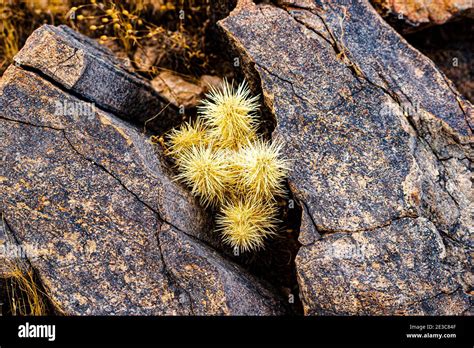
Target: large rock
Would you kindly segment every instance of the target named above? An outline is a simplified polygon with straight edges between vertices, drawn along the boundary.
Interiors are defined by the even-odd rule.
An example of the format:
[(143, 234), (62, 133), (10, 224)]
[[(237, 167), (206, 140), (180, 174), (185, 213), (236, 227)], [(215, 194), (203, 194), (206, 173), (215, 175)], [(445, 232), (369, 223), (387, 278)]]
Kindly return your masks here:
[(163, 132), (180, 122), (181, 118), (176, 109), (169, 105), (154, 89), (147, 81), (135, 74), (118, 59), (113, 56), (112, 52), (94, 41), (77, 33), (67, 26), (62, 25), (58, 27), (44, 24), (40, 29), (35, 30), (25, 43), (24, 47), (14, 58), (15, 64), (30, 70), (38, 71), (45, 77), (84, 100), (95, 104), (103, 109), (131, 122), (142, 125), (146, 124), (147, 128), (156, 132)]
[(181, 288), (186, 289), (187, 293), (191, 300), (191, 308), (194, 315), (272, 315), (283, 313), (283, 307), (259, 282), (249, 276), (238, 266), (230, 263), (216, 252), (204, 244), (185, 234), (181, 233), (171, 226), (163, 224), (159, 236), (159, 240), (164, 262), (170, 275)]
[[(218, 245), (210, 232), (209, 218), (189, 192), (174, 181), (160, 153), (140, 130), (105, 111), (86, 102), (78, 88), (71, 94), (65, 89), (47, 79), (49, 63), (38, 60), (45, 54), (36, 46), (27, 45), (24, 50), (35, 49), (35, 70), (12, 66), (5, 72), (0, 85), (0, 157), (2, 161), (0, 172), (0, 194), (2, 219), (10, 229), (6, 231), (23, 248), (30, 251), (28, 258), (53, 304), (63, 313), (75, 315), (120, 315), (259, 314), (280, 314), (285, 311), (278, 298), (255, 278), (218, 254), (211, 245)], [(97, 69), (95, 78), (107, 85), (108, 70)], [(85, 56), (94, 61), (94, 50), (84, 46)], [(89, 90), (101, 88), (89, 80)], [(30, 53), (23, 51), (19, 57), (31, 57)], [(246, 299), (237, 300), (242, 293)], [(141, 91), (130, 90), (131, 95)]]
[(256, 89), (261, 89), (266, 107), (276, 119), (275, 137), (283, 141), (286, 156), (294, 160), (289, 179), (290, 187), (303, 208), (300, 241), (302, 245), (296, 260), (301, 295), (306, 314), (464, 314), (470, 309), (469, 296), (473, 282), (469, 252), (472, 247), (472, 194), (470, 169), (472, 158), (472, 107), (437, 68), (386, 24), (367, 1), (281, 1), (280, 7), (241, 0), (235, 10), (220, 24), (229, 41), (242, 58), (244, 71)]

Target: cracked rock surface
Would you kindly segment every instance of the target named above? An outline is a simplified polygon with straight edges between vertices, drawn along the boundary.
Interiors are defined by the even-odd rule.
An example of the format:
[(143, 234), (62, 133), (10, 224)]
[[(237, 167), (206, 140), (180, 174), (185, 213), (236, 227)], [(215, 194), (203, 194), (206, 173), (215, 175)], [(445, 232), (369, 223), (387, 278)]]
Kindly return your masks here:
[(60, 84), (62, 88), (122, 118), (140, 125), (146, 124), (147, 128), (157, 132), (162, 132), (181, 122), (176, 108), (169, 106), (167, 101), (157, 93), (149, 83), (135, 74), (108, 50), (91, 39), (78, 33), (64, 25), (57, 26), (44, 25), (32, 33), (26, 42), (23, 49), (14, 57), (15, 64), (19, 65), (26, 69), (33, 70)]
[[(195, 314), (222, 315), (268, 315), (285, 313), (280, 301), (271, 290), (241, 268), (219, 255), (215, 249), (220, 244), (211, 236), (209, 218), (187, 191), (174, 181), (159, 152), (137, 128), (98, 107), (67, 112), (57, 105), (85, 105), (88, 99), (76, 85), (69, 85), (57, 73), (51, 74), (45, 66), (50, 64), (41, 60), (47, 53), (40, 50), (50, 46), (32, 45), (31, 41), (20, 54), (21, 66), (9, 66), (0, 83), (0, 155), (2, 162), (0, 173), (0, 197), (3, 229), (0, 238), (7, 232), (22, 247), (32, 246), (28, 258), (52, 302), (64, 313), (70, 315), (186, 315)], [(99, 93), (101, 87), (93, 81), (110, 79), (110, 69), (101, 67), (101, 58), (84, 40), (84, 55), (97, 62), (94, 80), (81, 83), (106, 101), (110, 98)], [(49, 40), (53, 29), (46, 27), (34, 33), (34, 40)], [(59, 57), (62, 46), (56, 46), (55, 56)], [(69, 42), (70, 38), (65, 35), (58, 39)], [(119, 72), (128, 79), (125, 69)], [(35, 60), (33, 65), (25, 56)]]
[(248, 0), (241, 0), (233, 12), (219, 23), (231, 46), (242, 59), (244, 72), (256, 91), (262, 90), (265, 106), (275, 116), (276, 126), (273, 136), (283, 142), (285, 155), (294, 160), (289, 179), (290, 188), (303, 207), (300, 236), (301, 248), (296, 259), (299, 286), (306, 315), (325, 314), (345, 315), (358, 314), (381, 315), (400, 314), (455, 315), (471, 313), (470, 296), (473, 284), (472, 265), (472, 210), (473, 108), (431, 61), (414, 49), (382, 19), (366, 0), (358, 1), (301, 0), (279, 1), (278, 5), (256, 4)]

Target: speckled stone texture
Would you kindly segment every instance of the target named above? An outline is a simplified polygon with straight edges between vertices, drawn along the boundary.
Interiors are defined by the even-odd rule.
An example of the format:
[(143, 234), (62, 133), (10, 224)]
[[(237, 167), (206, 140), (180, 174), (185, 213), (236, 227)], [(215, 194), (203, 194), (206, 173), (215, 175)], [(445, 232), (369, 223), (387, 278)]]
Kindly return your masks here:
[(463, 95), (473, 104), (474, 100), (474, 17), (472, 20), (458, 21), (454, 21), (441, 26), (432, 27), (410, 35), (405, 35), (405, 37), (410, 43), (433, 61), (447, 76), (455, 84), (457, 89)]
[(278, 6), (241, 0), (234, 11), (219, 23), (230, 44), (241, 58), (244, 70), (254, 89), (262, 91), (265, 106), (275, 116), (276, 126), (273, 136), (283, 142), (285, 155), (294, 161), (289, 178), (290, 188), (303, 207), (300, 241), (302, 245), (296, 260), (301, 295), (306, 315), (328, 314), (341, 315), (364, 314), (425, 314), (432, 315), (469, 313), (473, 279), (471, 270), (473, 193), (471, 184), (473, 108), (431, 61), (414, 49), (385, 22), (366, 0), (280, 1)]
[(194, 315), (272, 315), (284, 313), (285, 309), (279, 301), (264, 287), (254, 278), (248, 276), (241, 267), (230, 263), (216, 252), (201, 242), (197, 241), (191, 236), (181, 233), (169, 225), (163, 224), (159, 235), (159, 239), (163, 260), (172, 279), (182, 288), (186, 290), (191, 302), (190, 307)]
[(59, 311), (69, 315), (190, 315), (198, 313), (207, 315), (282, 314), (284, 310), (276, 296), (256, 279), (219, 255), (210, 245), (215, 242), (210, 233), (209, 218), (187, 191), (173, 180), (159, 152), (137, 128), (98, 108), (91, 113), (63, 113), (57, 105), (81, 105), (83, 101), (59, 88), (42, 75), (11, 65), (0, 82), (0, 156), (2, 163), (0, 170), (0, 211), (14, 238), (22, 246), (32, 246), (32, 252), (28, 257), (48, 295)]
[(149, 82), (132, 72), (114, 56), (111, 51), (88, 38), (63, 25), (57, 27), (49, 25), (44, 25), (32, 33), (26, 42), (23, 48), (14, 58), (15, 64), (41, 73), (63, 88), (79, 96), (86, 101), (94, 103), (101, 108), (136, 124), (142, 125), (146, 124), (147, 129), (157, 132), (162, 132), (181, 122), (181, 117), (175, 108), (167, 103), (152, 87)]

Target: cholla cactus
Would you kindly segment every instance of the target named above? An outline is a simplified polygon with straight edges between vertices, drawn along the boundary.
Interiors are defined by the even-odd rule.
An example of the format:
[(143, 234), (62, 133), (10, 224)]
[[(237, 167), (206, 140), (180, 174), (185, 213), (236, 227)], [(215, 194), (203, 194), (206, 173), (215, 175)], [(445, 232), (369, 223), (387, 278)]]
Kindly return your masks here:
[(179, 129), (172, 130), (168, 136), (169, 141), (168, 146), (166, 153), (178, 159), (180, 158), (183, 151), (187, 150), (194, 146), (208, 145), (209, 141), (209, 137), (206, 129), (201, 119), (196, 120), (198, 121), (192, 122), (187, 122), (183, 123)]
[(231, 200), (222, 207), (221, 212), (216, 219), (217, 225), (217, 230), (221, 232), (225, 243), (229, 244), (234, 250), (243, 252), (253, 250), (257, 250), (263, 248), (265, 238), (275, 233), (278, 220), (275, 217), (277, 213), (276, 205), (254, 199), (243, 199)]
[(251, 97), (249, 87), (245, 82), (235, 88), (225, 80), (222, 89), (213, 89), (199, 108), (199, 118), (193, 123), (185, 123), (180, 128), (169, 133), (167, 154), (175, 158), (179, 173), (176, 178), (189, 186), (193, 195), (198, 196), (205, 207), (211, 205), (221, 209), (217, 217), (217, 229), (221, 234), (224, 242), (236, 250), (244, 252), (258, 250), (264, 247), (264, 241), (277, 230), (277, 210), (275, 197), (283, 195), (285, 191), (283, 183), (288, 171), (288, 162), (281, 157), (281, 145), (262, 140), (256, 134), (257, 125), (258, 97)]
[(253, 142), (250, 142), (238, 151), (236, 155), (236, 164), (239, 169), (238, 183), (240, 191), (251, 194), (258, 200), (266, 200), (271, 199), (275, 196), (282, 196), (285, 192), (283, 183), (288, 171), (288, 162), (281, 157), (281, 144), (267, 142), (260, 139)]
[(223, 147), (235, 149), (251, 140), (255, 139), (257, 122), (256, 115), (259, 106), (258, 101), (258, 96), (250, 97), (250, 90), (247, 83), (243, 82), (236, 88), (225, 80), (221, 89), (211, 88), (210, 93), (206, 95), (207, 98), (198, 109), (200, 116), (204, 119), (210, 130), (210, 137)]
[(191, 188), (193, 195), (200, 197), (202, 204), (206, 206), (213, 205), (224, 202), (225, 198), (225, 193), (228, 187), (233, 185), (235, 181), (232, 174), (230, 164), (225, 151), (219, 150), (215, 151), (212, 146), (204, 146), (194, 146), (181, 152), (179, 156), (178, 166), (180, 173), (177, 177)]

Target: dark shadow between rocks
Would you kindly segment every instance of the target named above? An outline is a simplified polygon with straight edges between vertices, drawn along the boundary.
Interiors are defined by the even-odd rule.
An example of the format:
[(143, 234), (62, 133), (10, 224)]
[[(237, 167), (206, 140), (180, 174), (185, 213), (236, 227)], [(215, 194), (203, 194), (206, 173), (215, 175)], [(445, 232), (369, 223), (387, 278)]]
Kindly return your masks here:
[(277, 234), (266, 241), (264, 249), (253, 253), (243, 254), (239, 256), (233, 256), (234, 261), (241, 265), (258, 278), (263, 280), (271, 284), (288, 305), (288, 313), (291, 315), (303, 315), (303, 307), (299, 295), (299, 288), (297, 280), (295, 259), (301, 245), (298, 240), (300, 230), (302, 211), (299, 205), (288, 188), (289, 195), (286, 199), (280, 199), (278, 203), (280, 207), (280, 222)]

